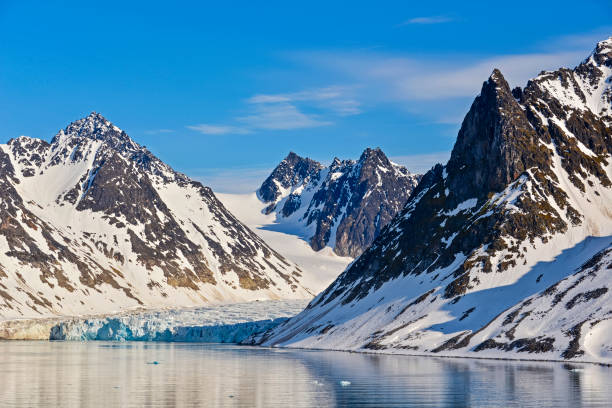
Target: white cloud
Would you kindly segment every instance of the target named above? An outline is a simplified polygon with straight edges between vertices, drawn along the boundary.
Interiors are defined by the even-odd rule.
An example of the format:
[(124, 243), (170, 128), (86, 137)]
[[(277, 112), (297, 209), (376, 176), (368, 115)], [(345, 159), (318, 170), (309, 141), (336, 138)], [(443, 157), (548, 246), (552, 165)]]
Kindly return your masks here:
[(445, 23), (453, 21), (453, 19), (449, 17), (445, 16), (430, 16), (426, 17), (418, 17), (410, 19), (402, 23), (401, 25), (422, 24), (426, 25), (429, 24), (436, 24)]
[(247, 102), (252, 103), (273, 103), (288, 102), (292, 99), (282, 94), (274, 95), (261, 94), (257, 94), (248, 99)]
[(547, 48), (553, 47), (556, 48), (581, 48), (586, 51), (594, 49), (596, 43), (610, 37), (612, 30), (612, 26), (605, 27), (600, 27), (595, 29), (590, 32), (579, 34), (573, 34), (561, 36), (551, 40), (541, 43), (540, 46)]
[(297, 109), (293, 104), (284, 103), (264, 104), (256, 106), (253, 113), (249, 115), (237, 118), (237, 120), (244, 123), (250, 128), (268, 130), (288, 130), (304, 128), (309, 128), (329, 125), (333, 122), (320, 120), (313, 115), (308, 115)]
[(555, 69), (561, 66), (575, 66), (585, 55), (584, 50), (495, 56), (479, 58), (457, 55), (447, 55), (422, 58), (410, 55), (373, 53), (329, 52), (311, 52), (294, 54), (296, 58), (304, 63), (351, 79), (363, 90), (380, 101), (430, 100), (463, 97), (472, 97), (478, 94), (482, 84), (488, 77), (494, 68), (499, 68), (511, 85), (524, 85), (528, 79), (534, 77), (543, 69)]
[(451, 151), (445, 151), (443, 152), (437, 152), (425, 154), (406, 155), (390, 157), (390, 160), (406, 167), (411, 172), (419, 174), (423, 174), (432, 168), (434, 165), (439, 163), (445, 165), (450, 157)]
[(477, 95), (494, 68), (499, 68), (511, 86), (525, 86), (528, 80), (536, 76), (543, 70), (554, 70), (560, 67), (574, 67), (586, 57), (598, 39), (605, 38), (599, 33), (589, 33), (582, 36), (565, 37), (565, 45), (560, 39), (551, 39), (546, 47), (537, 44), (537, 51), (518, 54), (479, 56), (464, 54), (421, 55), (406, 53), (386, 53), (369, 50), (317, 51), (295, 52), (288, 54), (288, 58), (302, 66), (312, 70), (318, 75), (341, 79), (351, 86), (344, 86), (352, 91), (350, 100), (357, 102), (354, 106), (348, 105), (348, 112), (363, 110), (360, 101), (367, 101), (368, 106), (394, 104), (401, 109), (438, 123), (460, 123), (471, 100)]
[(165, 134), (174, 132), (174, 130), (172, 129), (156, 129), (152, 130), (148, 130), (144, 131), (144, 133), (150, 135), (161, 134)]
[(203, 124), (196, 125), (185, 126), (190, 129), (206, 135), (214, 135), (237, 134), (243, 134), (250, 133), (250, 130), (245, 128), (233, 126), (225, 125)]
[[(517, 54), (476, 56), (468, 54), (451, 54), (429, 55), (402, 53), (386, 53), (369, 50), (315, 51), (302, 51), (285, 54), (294, 62), (317, 78), (326, 78), (337, 85), (283, 93), (258, 93), (245, 100), (245, 113), (226, 124), (209, 125), (208, 134), (240, 133), (255, 132), (259, 130), (288, 130), (331, 125), (339, 117), (361, 114), (366, 106), (370, 107), (391, 104), (403, 110), (440, 124), (456, 124), (460, 123), (470, 103), (480, 90), (494, 68), (499, 68), (511, 86), (524, 86), (529, 79), (537, 76), (540, 71), (557, 69), (562, 66), (573, 67), (586, 57), (597, 41), (607, 37), (602, 28), (590, 33), (554, 38), (545, 43), (534, 45), (536, 51)], [(416, 17), (406, 22), (412, 24), (430, 24), (450, 21), (450, 17), (444, 16)]]
[(304, 90), (298, 92), (273, 94), (258, 94), (251, 97), (246, 101), (252, 104), (260, 104), (287, 103), (311, 105), (322, 110), (327, 110), (342, 116), (355, 115), (361, 113), (360, 104), (354, 97), (355, 90), (354, 87), (340, 86), (329, 86), (326, 87)]
[(290, 93), (268, 94), (256, 94), (246, 100), (246, 115), (235, 117), (230, 124), (211, 124), (205, 123), (186, 127), (208, 135), (243, 134), (264, 130), (289, 130), (327, 126), (334, 124), (331, 116), (347, 116), (361, 113), (360, 103), (352, 97), (352, 87), (329, 86)]

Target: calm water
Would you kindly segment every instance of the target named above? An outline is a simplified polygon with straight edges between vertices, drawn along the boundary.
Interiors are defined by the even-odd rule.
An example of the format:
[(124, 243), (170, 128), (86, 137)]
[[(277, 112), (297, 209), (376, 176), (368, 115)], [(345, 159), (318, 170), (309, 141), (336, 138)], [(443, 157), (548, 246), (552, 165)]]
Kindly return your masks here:
[(302, 407), (349, 406), (454, 406), (520, 407), (537, 406), (610, 406), (612, 399), (612, 368), (590, 365), (565, 365), (561, 363), (540, 363), (366, 355), (338, 352), (281, 350), (211, 344), (35, 342), (0, 342), (0, 406), (263, 406)]

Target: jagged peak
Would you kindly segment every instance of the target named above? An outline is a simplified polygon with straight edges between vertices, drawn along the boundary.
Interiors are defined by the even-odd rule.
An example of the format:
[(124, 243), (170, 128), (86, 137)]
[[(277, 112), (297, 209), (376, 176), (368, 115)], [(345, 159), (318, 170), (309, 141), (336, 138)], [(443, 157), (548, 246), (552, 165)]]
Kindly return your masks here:
[(257, 192), (259, 198), (265, 202), (272, 202), (276, 200), (280, 197), (281, 193), (279, 189), (278, 184), (284, 188), (288, 188), (300, 184), (305, 180), (317, 174), (324, 167), (320, 163), (309, 158), (305, 158), (300, 156), (291, 150), (288, 155), (277, 165), (268, 177), (262, 184)]
[(503, 75), (499, 69), (494, 68), (491, 74), (488, 79), (483, 85), (482, 91), (481, 92), (481, 96), (487, 89), (495, 89), (496, 93), (502, 92), (506, 92), (511, 93), (510, 87), (508, 83)]
[(315, 167), (322, 167), (322, 165), (316, 161), (311, 159), (307, 157), (303, 157), (292, 151), (291, 150), (288, 154), (281, 162), (277, 167), (281, 166), (284, 164), (288, 164), (291, 166), (295, 166), (300, 163), (304, 163), (307, 165), (311, 165)]
[[(135, 142), (123, 131), (97, 112), (92, 112), (87, 116), (70, 123), (66, 128), (59, 131), (53, 138), (50, 144), (50, 163), (54, 165), (62, 162), (80, 160), (92, 154), (98, 155), (98, 151), (105, 155), (115, 153), (133, 162), (139, 167), (156, 175), (166, 178), (170, 174), (174, 177), (185, 178), (156, 157), (145, 147)], [(91, 149), (93, 143), (98, 143), (99, 147)]]
[(503, 75), (499, 69), (498, 68), (494, 68), (489, 78), (489, 81), (492, 81), (496, 83), (500, 83), (505, 82), (505, 79)]
[(294, 161), (304, 159), (293, 151), (290, 151), (286, 157), (283, 159), (286, 161)]
[(43, 144), (47, 144), (47, 142), (41, 139), (25, 135), (20, 135), (20, 136), (13, 138), (12, 138), (6, 143), (9, 145), (19, 144), (21, 145), (30, 143)]
[(118, 132), (123, 132), (119, 128), (113, 125), (112, 123), (99, 113), (93, 111), (87, 116), (83, 118), (77, 120), (69, 124), (67, 128), (73, 131), (88, 131), (93, 132), (97, 130), (109, 130), (111, 129)]
[(117, 144), (128, 144), (133, 148), (138, 147), (125, 132), (116, 126), (99, 113), (94, 111), (87, 116), (72, 122), (64, 129), (59, 131), (57, 135), (52, 139), (51, 144), (54, 145), (63, 141), (75, 138), (85, 138), (110, 142)]
[(368, 160), (379, 158), (386, 158), (386, 156), (380, 148), (381, 147), (371, 148), (367, 147), (362, 153), (359, 160), (361, 162)]
[(608, 53), (612, 51), (612, 36), (611, 36), (606, 39), (599, 42), (597, 44), (595, 48), (594, 53), (600, 54), (604, 53)]
[(520, 174), (528, 168), (539, 165), (545, 166), (549, 165), (547, 155), (533, 146), (537, 146), (536, 135), (515, 97), (501, 72), (497, 68), (483, 85), (480, 95), (475, 99), (463, 122), (447, 166), (449, 181), (459, 200), (474, 197), (484, 197), (491, 191), (501, 191)]
[(597, 43), (593, 51), (587, 60), (587, 61), (592, 60), (599, 65), (603, 65), (612, 66), (612, 36), (608, 38)]
[(358, 162), (363, 170), (364, 164), (370, 164), (374, 166), (382, 166), (385, 168), (392, 169), (397, 174), (401, 176), (410, 176), (411, 173), (406, 167), (396, 163), (393, 163), (385, 154), (379, 146), (375, 148), (366, 148), (360, 157)]

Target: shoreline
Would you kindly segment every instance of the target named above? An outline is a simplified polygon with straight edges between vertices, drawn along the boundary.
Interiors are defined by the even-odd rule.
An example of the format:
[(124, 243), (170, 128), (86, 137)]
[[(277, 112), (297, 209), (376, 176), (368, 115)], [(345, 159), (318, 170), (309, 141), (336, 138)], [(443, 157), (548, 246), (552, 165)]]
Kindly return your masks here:
[(608, 367), (612, 367), (612, 362), (608, 363), (604, 362), (571, 360), (551, 359), (535, 359), (523, 358), (501, 357), (486, 357), (462, 355), (440, 355), (429, 353), (418, 354), (412, 353), (404, 353), (400, 352), (396, 353), (387, 353), (369, 350), (349, 350), (335, 349), (313, 348), (298, 347), (268, 346), (253, 345), (243, 344), (247, 346), (271, 349), (296, 350), (309, 351), (321, 351), (340, 352), (358, 354), (380, 355), (391, 356), (424, 357), (433, 358), (462, 359), (490, 360), (528, 362), (546, 362), (572, 364), (587, 364)]
[[(39, 326), (30, 326), (19, 332), (19, 334), (31, 333), (35, 335), (27, 336), (4, 336), (10, 328), (2, 327), (2, 323), (0, 323), (0, 342), (39, 341), (44, 341), (53, 342), (57, 341), (72, 342), (90, 342), (107, 341), (119, 343), (131, 342), (138, 343), (165, 343), (169, 344), (173, 343), (194, 344), (232, 344), (247, 347), (266, 349), (277, 349), (290, 351), (294, 350), (303, 351), (315, 351), (338, 352), (356, 354), (394, 356), (417, 357), (452, 359), (462, 359), (483, 360), (551, 363), (582, 364), (595, 365), (605, 367), (612, 367), (612, 363), (586, 360), (566, 360), (550, 358), (527, 358), (482, 356), (462, 355), (456, 355), (425, 353), (420, 354), (399, 352), (385, 352), (369, 350), (350, 350), (338, 349), (274, 346), (264, 346), (237, 342), (231, 343), (201, 342), (177, 341), (135, 340), (56, 340), (50, 339), (51, 328), (60, 323), (68, 320), (72, 320), (77, 318), (68, 318), (66, 319), (59, 319), (48, 322), (44, 327), (48, 327), (48, 331), (44, 330), (36, 330)], [(12, 320), (11, 323), (25, 323), (31, 320)]]

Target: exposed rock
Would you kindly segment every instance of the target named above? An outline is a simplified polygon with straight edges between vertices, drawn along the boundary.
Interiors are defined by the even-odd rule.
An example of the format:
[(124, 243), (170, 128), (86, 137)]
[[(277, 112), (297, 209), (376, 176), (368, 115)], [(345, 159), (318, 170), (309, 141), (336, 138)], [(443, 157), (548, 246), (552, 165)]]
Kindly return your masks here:
[[(401, 212), (383, 229), (368, 249), (299, 315), (267, 334), (264, 344), (358, 350), (364, 347), (391, 352), (412, 349), (463, 356), (476, 351), (485, 356), (535, 352), (545, 358), (606, 359), (612, 346), (612, 338), (608, 335), (612, 313), (607, 277), (612, 233), (612, 38), (599, 43), (592, 55), (574, 69), (563, 68), (553, 72), (543, 72), (523, 89), (511, 90), (500, 71), (494, 70), (464, 119), (448, 164), (437, 166), (424, 175)], [(324, 335), (305, 334), (308, 328), (326, 321), (337, 329)], [(581, 348), (592, 333), (599, 343)], [(382, 338), (377, 334), (397, 330), (392, 337)]]
[(404, 205), (421, 176), (410, 174), (405, 167), (392, 163), (381, 150), (367, 148), (358, 161), (334, 159), (331, 165), (325, 168), (318, 163), (306, 158), (301, 158), (292, 152), (275, 169), (258, 190), (259, 198), (271, 204), (266, 208), (267, 213), (275, 211), (279, 223), (288, 222), (302, 225), (311, 247), (317, 251), (329, 245), (338, 255), (355, 257), (363, 252)]
[(303, 298), (311, 294), (300, 282), (301, 272), (298, 267), (274, 251), (230, 213), (208, 188), (175, 171), (96, 112), (74, 122), (56, 135), (50, 143), (27, 137), (14, 138), (0, 148), (0, 261), (3, 266), (3, 295), (0, 304), (0, 316), (7, 317), (66, 314), (100, 313), (138, 306), (191, 306), (213, 301), (276, 298)]

